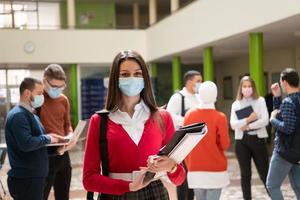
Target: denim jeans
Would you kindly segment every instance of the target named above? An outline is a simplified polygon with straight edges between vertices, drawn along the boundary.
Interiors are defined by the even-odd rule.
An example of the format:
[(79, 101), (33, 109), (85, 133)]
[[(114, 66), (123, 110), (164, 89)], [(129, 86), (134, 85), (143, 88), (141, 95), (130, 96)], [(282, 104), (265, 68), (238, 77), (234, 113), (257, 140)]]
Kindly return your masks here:
[(196, 200), (219, 200), (221, 195), (222, 188), (212, 189), (204, 189), (196, 188), (195, 190), (194, 188), (195, 197), (196, 195)]
[(300, 165), (294, 165), (280, 157), (280, 156), (274, 149), (270, 163), (269, 170), (267, 178), (267, 188), (270, 194), (272, 200), (284, 200), (282, 193), (280, 189), (281, 186), (283, 182), (287, 175), (288, 175), (290, 183), (295, 193), (298, 200), (300, 199)]

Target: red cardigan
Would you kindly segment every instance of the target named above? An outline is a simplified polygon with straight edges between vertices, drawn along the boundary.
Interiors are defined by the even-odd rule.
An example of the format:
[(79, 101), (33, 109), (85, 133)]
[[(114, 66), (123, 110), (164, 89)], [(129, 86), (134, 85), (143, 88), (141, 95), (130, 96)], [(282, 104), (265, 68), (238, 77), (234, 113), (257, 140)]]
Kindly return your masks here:
[[(161, 111), (162, 120), (165, 126), (165, 136), (164, 136), (159, 124), (151, 117), (146, 121), (144, 131), (140, 141), (138, 145), (135, 144), (127, 133), (120, 124), (117, 124), (110, 120), (108, 120), (107, 136), (108, 140), (108, 148), (109, 170), (110, 173), (130, 173), (135, 170), (139, 170), (141, 166), (146, 167), (148, 156), (157, 154), (162, 146), (164, 146), (171, 138), (174, 132), (174, 128), (172, 120), (169, 113), (165, 111)], [(83, 168), (83, 184), (86, 190), (91, 191), (108, 194), (121, 195), (129, 191), (129, 182), (104, 176), (100, 174), (100, 166), (99, 137), (100, 117), (98, 114), (94, 114), (91, 118), (86, 145)], [(180, 164), (176, 171), (172, 174), (168, 173), (168, 177), (174, 184), (179, 185), (184, 181), (185, 175), (185, 171)]]

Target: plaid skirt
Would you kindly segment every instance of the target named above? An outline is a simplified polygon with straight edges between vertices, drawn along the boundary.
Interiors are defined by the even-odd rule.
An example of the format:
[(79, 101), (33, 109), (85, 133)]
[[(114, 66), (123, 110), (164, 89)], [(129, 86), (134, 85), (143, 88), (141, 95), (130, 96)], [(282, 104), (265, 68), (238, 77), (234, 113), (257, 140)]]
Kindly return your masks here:
[(147, 187), (146, 187), (140, 190), (134, 192), (130, 192), (126, 193), (125, 194), (120, 196), (114, 195), (103, 194), (100, 196), (100, 200), (169, 200), (169, 197), (167, 189), (164, 187), (163, 183), (159, 180), (151, 182)]

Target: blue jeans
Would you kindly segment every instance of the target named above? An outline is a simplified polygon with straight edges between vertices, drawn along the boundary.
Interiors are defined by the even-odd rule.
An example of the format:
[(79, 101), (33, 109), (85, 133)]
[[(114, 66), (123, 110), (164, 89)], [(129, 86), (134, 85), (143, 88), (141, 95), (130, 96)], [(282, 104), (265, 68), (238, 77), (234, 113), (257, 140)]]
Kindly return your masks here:
[(194, 188), (195, 197), (196, 195), (196, 200), (219, 200), (221, 195), (222, 188), (214, 189), (204, 189), (196, 188), (195, 190)]
[(266, 184), (272, 200), (284, 200), (282, 193), (280, 189), (281, 186), (283, 182), (287, 175), (288, 175), (290, 183), (295, 193), (298, 200), (300, 199), (300, 165), (295, 165), (287, 161), (280, 157), (280, 156), (274, 149), (270, 163), (270, 165)]

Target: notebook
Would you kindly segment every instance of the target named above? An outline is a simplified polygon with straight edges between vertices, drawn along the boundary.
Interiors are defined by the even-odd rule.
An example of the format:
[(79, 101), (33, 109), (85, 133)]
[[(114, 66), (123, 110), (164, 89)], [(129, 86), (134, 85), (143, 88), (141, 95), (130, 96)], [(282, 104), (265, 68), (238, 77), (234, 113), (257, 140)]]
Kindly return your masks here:
[[(177, 163), (181, 163), (186, 157), (203, 138), (206, 134), (207, 132), (207, 128), (205, 123), (196, 123), (186, 126), (182, 127), (176, 131), (175, 132), (173, 136), (167, 145), (161, 149), (159, 153), (157, 154), (158, 156), (165, 155), (171, 158), (177, 162)], [(155, 179), (159, 178), (162, 174), (157, 174), (157, 177), (155, 173), (147, 172), (143, 181), (145, 182), (149, 181), (154, 178)]]
[(243, 119), (249, 117), (252, 112), (254, 112), (253, 108), (251, 107), (253, 106), (249, 106), (245, 107), (239, 110), (235, 111), (238, 119), (241, 120), (239, 119)]
[(80, 120), (77, 125), (72, 135), (65, 136), (64, 139), (65, 137), (65, 142), (59, 143), (55, 143), (45, 145), (47, 146), (61, 146), (66, 145), (70, 142), (76, 140), (77, 142), (79, 138), (82, 133), (85, 132), (89, 123), (89, 120)]
[[(254, 112), (253, 108), (251, 107), (253, 106), (248, 106), (246, 107), (245, 107), (241, 109), (236, 111), (237, 118), (240, 120), (245, 118), (249, 117), (252, 112)], [(244, 131), (244, 133), (247, 133), (258, 130), (259, 129), (252, 129)]]

